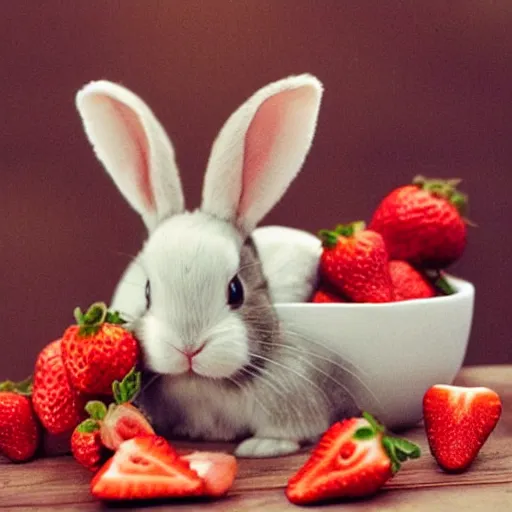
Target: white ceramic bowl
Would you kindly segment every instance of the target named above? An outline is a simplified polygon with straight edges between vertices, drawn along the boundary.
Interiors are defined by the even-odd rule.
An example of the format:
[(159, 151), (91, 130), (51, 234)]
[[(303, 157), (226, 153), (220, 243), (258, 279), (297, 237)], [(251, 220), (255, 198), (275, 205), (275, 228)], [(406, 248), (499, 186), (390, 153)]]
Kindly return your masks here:
[(308, 339), (313, 340), (339, 355), (355, 376), (347, 375), (347, 387), (356, 399), (360, 408), (372, 413), (389, 428), (397, 430), (415, 425), (422, 419), (422, 401), (424, 393), (430, 386), (440, 383), (450, 384), (461, 367), (465, 356), (472, 323), (475, 291), (472, 283), (449, 276), (448, 280), (457, 291), (454, 295), (384, 304), (275, 304), (277, 312), (285, 327)]

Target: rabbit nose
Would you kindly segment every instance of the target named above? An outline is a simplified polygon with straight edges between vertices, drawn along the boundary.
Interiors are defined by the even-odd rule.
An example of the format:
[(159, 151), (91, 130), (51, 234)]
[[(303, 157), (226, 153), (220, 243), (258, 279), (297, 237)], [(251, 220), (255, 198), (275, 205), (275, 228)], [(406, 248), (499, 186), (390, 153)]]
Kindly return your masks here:
[(186, 348), (182, 351), (181, 351), (187, 358), (190, 366), (193, 358), (203, 350), (206, 344), (207, 343), (203, 343), (200, 347), (194, 350), (193, 348)]

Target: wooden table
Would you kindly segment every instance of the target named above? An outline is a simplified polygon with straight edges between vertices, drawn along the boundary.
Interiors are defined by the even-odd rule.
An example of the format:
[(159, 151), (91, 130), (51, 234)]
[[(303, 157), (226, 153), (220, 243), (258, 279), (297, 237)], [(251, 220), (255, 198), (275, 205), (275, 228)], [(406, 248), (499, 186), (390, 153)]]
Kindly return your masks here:
[[(437, 466), (429, 452), (423, 429), (419, 427), (402, 434), (421, 445), (424, 454), (420, 459), (407, 462), (401, 471), (373, 498), (355, 502), (306, 508), (310, 510), (376, 511), (429, 511), (438, 512), (459, 510), (500, 512), (512, 511), (512, 366), (497, 366), (465, 367), (456, 380), (457, 384), (468, 386), (484, 385), (500, 393), (504, 406), (502, 418), (480, 453), (478, 458), (467, 472), (457, 475), (444, 474)], [(79, 511), (105, 510), (109, 507), (94, 501), (89, 493), (90, 473), (77, 464), (70, 456), (59, 456), (22, 464), (0, 464), (0, 510)], [(240, 459), (239, 475), (230, 495), (215, 502), (174, 502), (170, 504), (150, 505), (143, 508), (178, 511), (208, 510), (213, 511), (289, 511), (301, 509), (287, 502), (283, 492), (287, 479), (308, 458), (306, 453), (276, 459), (256, 460)], [(142, 508), (128, 507), (123, 510), (142, 510)], [(222, 449), (232, 450), (231, 446), (222, 445)]]

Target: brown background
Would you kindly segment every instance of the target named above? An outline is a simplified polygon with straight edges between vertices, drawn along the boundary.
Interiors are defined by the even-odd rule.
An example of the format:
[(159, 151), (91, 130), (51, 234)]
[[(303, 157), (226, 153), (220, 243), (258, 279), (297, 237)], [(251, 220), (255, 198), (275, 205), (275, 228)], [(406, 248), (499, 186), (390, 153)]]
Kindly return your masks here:
[(73, 102), (76, 89), (91, 79), (106, 78), (126, 84), (149, 102), (168, 130), (175, 144), (189, 205), (197, 206), (204, 167), (214, 135), (232, 110), (262, 85), (292, 73), (313, 72), (327, 87), (315, 142), (302, 173), (281, 203), (268, 216), (265, 223), (281, 223), (313, 230), (339, 222), (368, 217), (383, 194), (417, 174), (461, 177), (472, 201), (471, 216), (481, 227), (471, 230), (469, 249), (452, 271), (474, 282), (477, 289), (475, 318), (467, 363), (512, 362), (510, 335), (510, 286), (512, 276), (509, 196), (512, 154), (512, 3), (507, 0), (403, 2), (324, 0), (210, 0), (43, 2), (17, 0), (0, 2), (1, 71), (0, 76), (0, 203), (3, 214), (0, 218), (1, 376), (20, 378), (30, 371), (38, 349), (60, 334), (72, 317), (73, 307), (108, 298), (121, 272), (144, 238), (144, 228), (103, 172), (84, 136)]

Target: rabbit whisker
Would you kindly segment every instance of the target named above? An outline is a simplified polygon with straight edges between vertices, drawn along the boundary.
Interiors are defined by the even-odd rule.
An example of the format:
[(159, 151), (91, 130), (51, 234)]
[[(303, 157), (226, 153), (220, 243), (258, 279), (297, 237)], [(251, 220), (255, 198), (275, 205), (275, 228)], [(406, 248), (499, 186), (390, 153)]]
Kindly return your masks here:
[(298, 376), (299, 378), (308, 383), (319, 391), (325, 399), (328, 404), (330, 401), (324, 390), (323, 390), (316, 384), (305, 376), (299, 372), (283, 364), (261, 355), (250, 352), (249, 353), (251, 357), (263, 360), (269, 363), (273, 364)]
[[(288, 404), (292, 413), (292, 418), (294, 415), (298, 424), (303, 416), (298, 408), (286, 395), (290, 395), (289, 391), (279, 379), (273, 374), (267, 370), (258, 367), (251, 363), (250, 363), (243, 369), (249, 374), (253, 376), (273, 390), (278, 400), (277, 407), (274, 407), (274, 411), (277, 412), (278, 417), (286, 416), (287, 412), (283, 404)], [(257, 373), (250, 372), (248, 368), (254, 368)], [(292, 392), (290, 396), (294, 396)]]
[[(359, 375), (346, 366), (327, 357), (301, 347), (297, 347), (282, 343), (269, 342), (261, 340), (257, 340), (260, 344), (278, 347), (302, 354), (305, 356), (310, 356), (327, 362), (354, 378), (372, 397), (380, 406), (380, 401)], [(305, 361), (309, 363), (311, 361)]]
[[(286, 401), (282, 401), (278, 410), (282, 410), (282, 403), (289, 403), (293, 409), (293, 412), (299, 422), (302, 417), (302, 414), (299, 409), (295, 406), (293, 401), (294, 397), (300, 395), (301, 391), (307, 395), (307, 386), (308, 382), (306, 382), (302, 379), (295, 381), (292, 387), (285, 386), (285, 381), (288, 385), (293, 383), (288, 380), (281, 377), (283, 377), (279, 372), (276, 374), (267, 369), (257, 367), (260, 372), (266, 374), (264, 376), (272, 379), (283, 388), (287, 395)], [(309, 412), (312, 416), (321, 415), (322, 413), (319, 408), (321, 403), (314, 402), (311, 400), (307, 400), (307, 407)], [(330, 403), (328, 399), (326, 403)]]
[(148, 382), (144, 384), (140, 390), (139, 394), (141, 395), (144, 393), (162, 377), (162, 375), (158, 374), (156, 374), (152, 376)]

